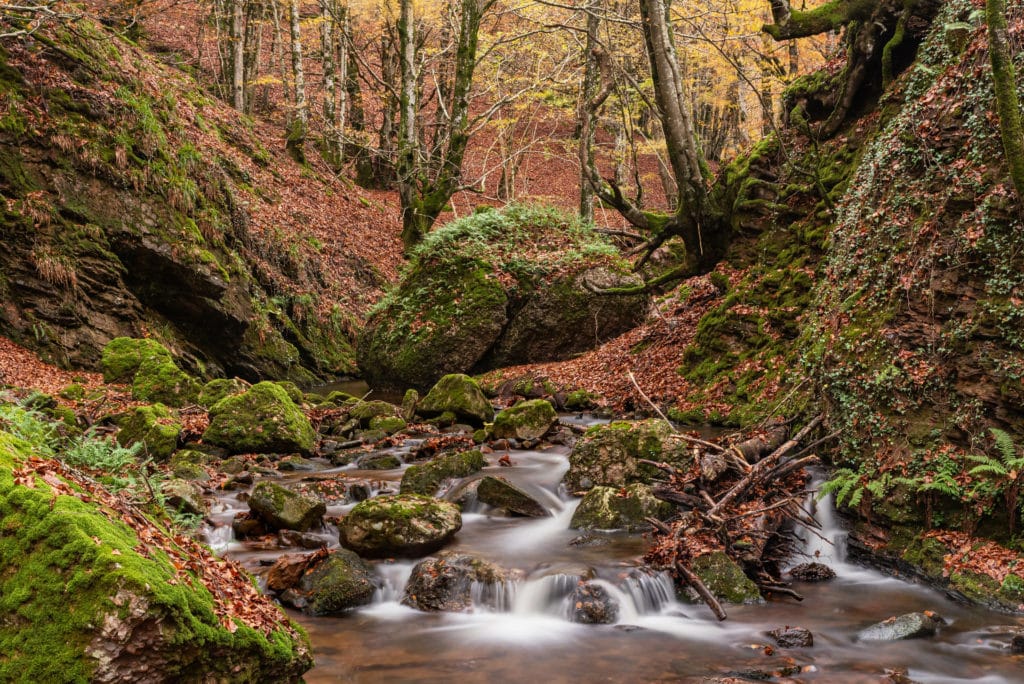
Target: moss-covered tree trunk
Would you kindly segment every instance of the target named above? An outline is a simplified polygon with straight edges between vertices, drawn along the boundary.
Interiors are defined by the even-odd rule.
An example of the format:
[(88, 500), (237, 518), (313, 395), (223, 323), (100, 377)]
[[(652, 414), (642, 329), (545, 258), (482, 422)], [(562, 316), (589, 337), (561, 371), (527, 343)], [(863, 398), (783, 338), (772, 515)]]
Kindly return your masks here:
[(1024, 131), (1022, 127), (1019, 102), (1016, 90), (1015, 70), (1010, 53), (1008, 37), (1008, 28), (1005, 13), (1005, 0), (986, 0), (986, 10), (991, 62), (1003, 147), (1012, 180), (1019, 198), (1024, 198)]

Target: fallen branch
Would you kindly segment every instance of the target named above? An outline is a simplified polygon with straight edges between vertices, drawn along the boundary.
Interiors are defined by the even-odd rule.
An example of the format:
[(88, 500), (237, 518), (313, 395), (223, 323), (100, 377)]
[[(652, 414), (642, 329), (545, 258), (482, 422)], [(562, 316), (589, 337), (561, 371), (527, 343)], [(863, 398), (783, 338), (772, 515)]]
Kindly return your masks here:
[(694, 588), (718, 619), (723, 622), (728, 617), (726, 612), (720, 603), (696, 574), (680, 562), (676, 562), (676, 568), (679, 573), (688, 584)]
[(668, 535), (672, 535), (672, 530), (666, 524), (659, 520), (650, 516), (646, 516), (645, 521), (647, 522), (658, 531), (664, 534)]
[(642, 398), (669, 426), (674, 432), (679, 433), (667, 417), (660, 409), (644, 392), (640, 387), (632, 371), (627, 371), (627, 375), (634, 387)]

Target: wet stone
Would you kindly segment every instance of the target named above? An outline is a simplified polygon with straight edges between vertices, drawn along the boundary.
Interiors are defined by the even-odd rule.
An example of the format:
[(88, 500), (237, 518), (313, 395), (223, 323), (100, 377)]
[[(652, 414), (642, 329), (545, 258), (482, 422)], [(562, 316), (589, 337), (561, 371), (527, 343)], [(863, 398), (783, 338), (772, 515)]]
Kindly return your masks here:
[(798, 564), (789, 570), (789, 574), (793, 579), (806, 582), (821, 582), (830, 580), (836, 577), (835, 571), (830, 567), (824, 564), (817, 562)]
[(916, 638), (930, 637), (935, 635), (939, 627), (945, 624), (945, 619), (931, 611), (924, 611), (895, 616), (861, 630), (857, 636), (860, 641), (892, 641)]
[(813, 634), (808, 630), (803, 628), (786, 626), (768, 632), (769, 636), (774, 640), (779, 647), (786, 648), (804, 648), (813, 646)]

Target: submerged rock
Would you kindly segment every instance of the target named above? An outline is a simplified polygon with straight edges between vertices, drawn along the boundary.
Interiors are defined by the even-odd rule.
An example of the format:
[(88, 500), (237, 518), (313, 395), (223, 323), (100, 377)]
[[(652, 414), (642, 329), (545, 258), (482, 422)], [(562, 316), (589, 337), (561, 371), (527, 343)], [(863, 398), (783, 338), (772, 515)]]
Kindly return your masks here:
[(812, 562), (797, 565), (790, 569), (789, 573), (792, 578), (800, 581), (809, 582), (821, 582), (830, 580), (836, 577), (835, 571), (830, 567), (819, 562)]
[(429, 418), (451, 413), (458, 419), (466, 420), (476, 425), (481, 425), (492, 420), (494, 416), (494, 410), (480, 388), (477, 382), (468, 376), (460, 374), (450, 374), (441, 378), (418, 404), (417, 413)]
[(786, 627), (774, 629), (768, 632), (769, 636), (774, 640), (779, 647), (786, 648), (813, 647), (813, 634), (808, 630), (803, 628), (786, 626)]
[(940, 627), (945, 624), (945, 620), (931, 611), (909, 613), (892, 617), (861, 630), (857, 635), (858, 640), (865, 641), (891, 641), (934, 636)]
[(297, 452), (307, 456), (312, 453), (316, 435), (307, 417), (299, 410), (281, 387), (274, 383), (260, 382), (243, 394), (226, 397), (210, 408), (210, 424), (203, 436), (204, 442), (223, 447), (232, 453), (290, 453)]
[(495, 416), (493, 425), (491, 429), (491, 436), (496, 439), (510, 439), (527, 440), (538, 439), (544, 436), (557, 420), (557, 414), (552, 406), (548, 401), (540, 399), (519, 402), (513, 406), (500, 412)]
[(158, 404), (136, 407), (121, 423), (121, 428), (117, 436), (118, 443), (124, 446), (142, 442), (145, 454), (157, 460), (164, 460), (170, 457), (177, 447), (178, 440), (182, 425), (164, 405)]
[(287, 529), (303, 532), (320, 522), (326, 510), (325, 504), (319, 500), (303, 496), (272, 482), (260, 482), (253, 489), (248, 501), (250, 510), (270, 528), (274, 530)]
[(364, 557), (373, 558), (396, 557), (419, 557), (436, 551), (450, 541), (462, 526), (461, 514), (454, 504), (423, 496), (402, 494), (381, 496), (358, 503), (340, 524), (339, 534), (341, 544)]
[(588, 491), (574, 513), (569, 528), (586, 530), (597, 529), (623, 529), (629, 531), (645, 530), (651, 527), (644, 518), (649, 517), (663, 519), (672, 514), (674, 507), (668, 503), (657, 499), (652, 495), (649, 487), (638, 482), (622, 488), (617, 488), (598, 486)]
[(502, 509), (512, 514), (530, 517), (547, 517), (552, 514), (531, 496), (503, 478), (484, 476), (476, 487), (477, 500), (481, 502), (496, 508)]
[(581, 582), (570, 596), (570, 620), (575, 623), (590, 624), (612, 624), (618, 620), (619, 612), (619, 604), (601, 584), (593, 582)]
[(444, 553), (436, 557), (429, 557), (419, 562), (413, 569), (402, 599), (402, 604), (427, 612), (460, 612), (470, 610), (474, 605), (474, 598), (481, 605), (507, 609), (502, 600), (507, 597), (506, 584), (516, 578), (517, 574), (476, 556), (456, 553)]
[(446, 480), (466, 477), (480, 471), (486, 464), (483, 454), (478, 450), (469, 451), (444, 455), (424, 464), (417, 464), (409, 467), (403, 474), (400, 486), (400, 494), (418, 494), (428, 496), (433, 496)]
[(347, 549), (339, 548), (308, 566), (274, 569), (283, 563), (279, 559), (268, 578), (268, 588), (281, 592), (279, 596), (282, 602), (309, 615), (322, 616), (340, 614), (370, 603), (381, 582), (370, 566), (356, 554)]
[(650, 419), (637, 422), (618, 421), (592, 427), (575, 443), (569, 457), (570, 467), (565, 477), (566, 485), (573, 491), (586, 490), (596, 486), (621, 487), (634, 482), (650, 484), (659, 473), (657, 469), (637, 462), (642, 459), (667, 462), (680, 469), (686, 469), (692, 462), (692, 456), (682, 443), (670, 441), (670, 437), (673, 433), (671, 426), (663, 420)]

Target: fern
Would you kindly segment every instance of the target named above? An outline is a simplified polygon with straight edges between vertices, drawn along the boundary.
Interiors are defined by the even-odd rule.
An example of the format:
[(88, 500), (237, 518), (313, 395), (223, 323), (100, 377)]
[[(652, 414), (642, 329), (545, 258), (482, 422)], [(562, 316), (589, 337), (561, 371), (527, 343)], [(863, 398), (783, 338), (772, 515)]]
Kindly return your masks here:
[(1010, 435), (1003, 430), (996, 428), (990, 428), (990, 432), (994, 439), (996, 448), (1003, 461), (1008, 464), (1024, 460), (1017, 457), (1016, 448)]
[(857, 506), (861, 501), (863, 494), (863, 489), (859, 487), (861, 480), (861, 474), (848, 468), (842, 468), (834, 471), (832, 478), (821, 486), (818, 496), (819, 500), (830, 494), (834, 494), (837, 506), (843, 506), (845, 501), (850, 506)]

